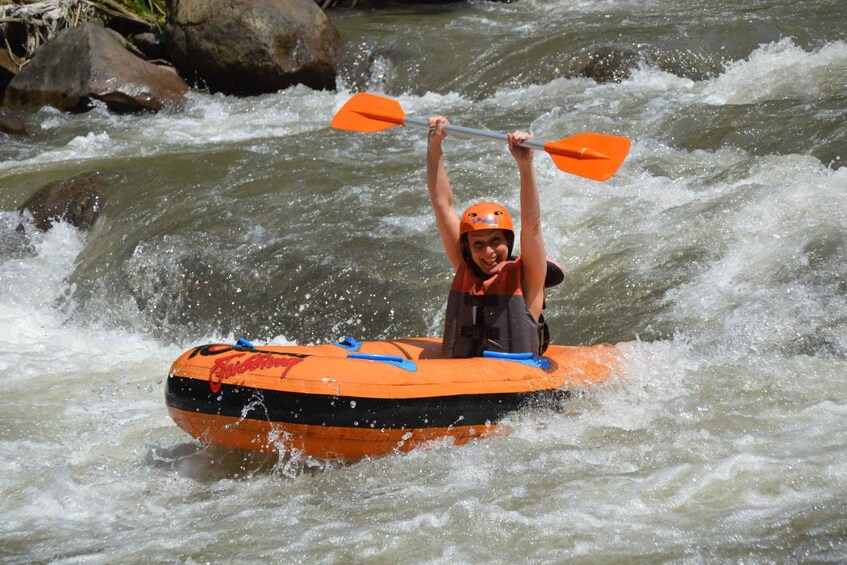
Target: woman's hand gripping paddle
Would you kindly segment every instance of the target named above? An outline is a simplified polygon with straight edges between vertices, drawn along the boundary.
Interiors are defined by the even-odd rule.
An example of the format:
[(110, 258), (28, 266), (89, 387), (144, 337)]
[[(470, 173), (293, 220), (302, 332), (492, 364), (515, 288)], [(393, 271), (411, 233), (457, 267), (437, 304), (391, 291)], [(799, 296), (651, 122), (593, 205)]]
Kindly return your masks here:
[[(631, 144), (629, 138), (595, 133), (581, 133), (558, 141), (543, 141), (531, 139), (520, 145), (533, 149), (546, 151), (560, 170), (579, 176), (603, 182), (612, 177), (625, 159)], [(370, 133), (401, 125), (428, 128), (428, 120), (406, 116), (400, 104), (395, 100), (367, 93), (358, 93), (346, 102), (333, 118), (331, 126), (337, 129)], [(445, 130), (463, 136), (508, 142), (508, 136), (503, 133), (446, 124)]]

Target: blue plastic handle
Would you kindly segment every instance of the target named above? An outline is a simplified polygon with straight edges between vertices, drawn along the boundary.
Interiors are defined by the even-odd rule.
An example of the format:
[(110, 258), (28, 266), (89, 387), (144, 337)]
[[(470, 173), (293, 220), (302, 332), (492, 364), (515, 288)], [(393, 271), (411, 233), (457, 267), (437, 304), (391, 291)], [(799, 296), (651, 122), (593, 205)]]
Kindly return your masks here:
[(363, 343), (350, 336), (344, 336), (346, 337), (339, 338), (335, 344), (349, 351), (357, 352)]
[(523, 352), (515, 353), (491, 351), (485, 350), (482, 357), (517, 362), (533, 367), (545, 370), (550, 369), (550, 360), (544, 357), (538, 356), (530, 352)]
[(347, 355), (347, 359), (358, 359), (375, 361), (387, 363), (411, 372), (416, 372), (416, 363), (399, 356), (373, 354), (351, 353)]

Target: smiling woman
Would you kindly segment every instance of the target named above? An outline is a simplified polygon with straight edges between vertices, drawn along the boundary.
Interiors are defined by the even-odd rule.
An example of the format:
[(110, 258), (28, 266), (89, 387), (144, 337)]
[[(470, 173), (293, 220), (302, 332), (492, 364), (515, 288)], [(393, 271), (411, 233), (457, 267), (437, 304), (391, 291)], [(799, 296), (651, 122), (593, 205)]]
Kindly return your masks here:
[(444, 249), (455, 271), (448, 300), (441, 355), (446, 358), (481, 356), (484, 351), (542, 354), (549, 343), (549, 332), (541, 314), (545, 302), (546, 254), (541, 229), (541, 215), (538, 192), (532, 161), (533, 150), (523, 145), (530, 137), (529, 133), (518, 131), (506, 135), (510, 153), (516, 162), (520, 178), (521, 240), (522, 254), (517, 260), (511, 257), (515, 234), (510, 214), (502, 205), (489, 202), (476, 203), (457, 217), (452, 189), (447, 175), (442, 148), (449, 123), (443, 116), (430, 117), (427, 151), (427, 188)]

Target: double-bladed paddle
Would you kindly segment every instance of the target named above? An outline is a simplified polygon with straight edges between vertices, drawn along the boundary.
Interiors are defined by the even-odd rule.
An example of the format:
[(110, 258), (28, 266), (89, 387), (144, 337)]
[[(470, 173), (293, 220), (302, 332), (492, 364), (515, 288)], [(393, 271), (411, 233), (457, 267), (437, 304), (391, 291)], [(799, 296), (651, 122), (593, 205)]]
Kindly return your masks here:
[[(579, 176), (603, 182), (612, 177), (625, 159), (631, 144), (629, 138), (625, 137), (585, 132), (556, 141), (526, 140), (520, 146), (546, 151), (560, 170)], [(401, 125), (429, 128), (428, 120), (406, 116), (401, 106), (396, 100), (368, 93), (359, 93), (350, 98), (334, 116), (330, 126), (337, 129), (370, 133)], [(448, 124), (443, 128), (448, 132), (463, 136), (507, 142), (509, 137), (503, 133)]]

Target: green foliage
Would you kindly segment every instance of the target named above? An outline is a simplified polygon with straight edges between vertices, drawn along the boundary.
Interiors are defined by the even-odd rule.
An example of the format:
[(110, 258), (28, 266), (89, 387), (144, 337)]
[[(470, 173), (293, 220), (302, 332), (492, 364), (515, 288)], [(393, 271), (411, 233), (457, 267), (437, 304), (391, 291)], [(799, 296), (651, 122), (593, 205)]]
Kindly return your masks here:
[(95, 6), (104, 13), (117, 17), (121, 17), (132, 20), (141, 20), (146, 21), (154, 25), (159, 26), (165, 22), (167, 12), (165, 4), (165, 0), (94, 0)]
[(131, 12), (142, 17), (148, 17), (159, 21), (163, 21), (166, 15), (165, 0), (116, 0), (116, 2), (127, 8)]

